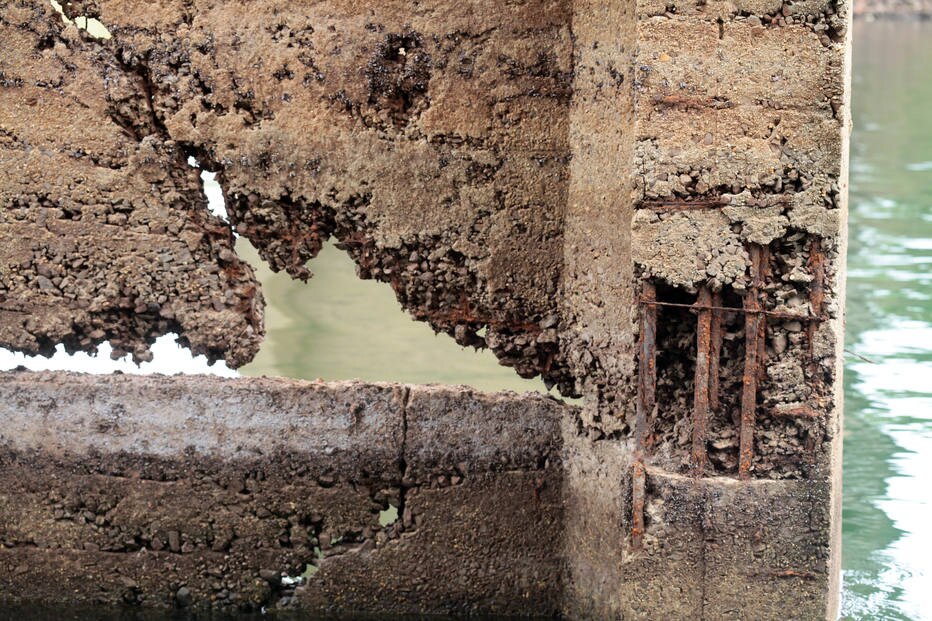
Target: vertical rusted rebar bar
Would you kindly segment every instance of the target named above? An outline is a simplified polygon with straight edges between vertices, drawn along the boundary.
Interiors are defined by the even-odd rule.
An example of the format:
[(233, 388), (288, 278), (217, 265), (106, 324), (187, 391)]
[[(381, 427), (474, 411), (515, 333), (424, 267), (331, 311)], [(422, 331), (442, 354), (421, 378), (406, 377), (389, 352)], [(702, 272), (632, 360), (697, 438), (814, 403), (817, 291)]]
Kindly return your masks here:
[(640, 312), (638, 386), (637, 406), (635, 425), (635, 435), (638, 452), (642, 452), (645, 446), (648, 426), (648, 417), (654, 409), (656, 386), (656, 332), (657, 318), (656, 289), (653, 283), (644, 280), (642, 286)]
[(754, 244), (749, 247), (751, 262), (751, 283), (744, 297), (745, 325), (745, 365), (742, 383), (741, 416), (739, 438), (739, 478), (744, 479), (750, 478), (750, 469), (753, 461), (754, 443), (754, 432), (757, 402), (757, 388), (760, 370), (761, 352), (760, 346), (761, 336), (761, 324), (764, 320), (760, 307), (759, 290), (762, 283), (762, 273), (765, 256), (762, 246)]
[(692, 458), (695, 476), (700, 476), (704, 473), (707, 462), (707, 447), (709, 402), (711, 333), (712, 295), (708, 287), (702, 286), (699, 290), (696, 304), (698, 316), (697, 323), (697, 348), (695, 368), (693, 415), (692, 446)]
[(810, 254), (808, 264), (812, 278), (810, 285), (810, 302), (812, 317), (808, 323), (807, 328), (808, 354), (811, 362), (814, 355), (815, 334), (818, 328), (818, 323), (822, 318), (824, 298), (825, 258), (821, 245), (821, 239), (813, 236), (810, 247)]
[(646, 469), (644, 463), (644, 457), (648, 426), (648, 418), (654, 409), (656, 392), (656, 326), (657, 320), (656, 289), (652, 282), (644, 281), (642, 285), (642, 298), (640, 307), (638, 390), (634, 433), (635, 437), (636, 452), (632, 474), (632, 511), (631, 544), (634, 549), (642, 548), (645, 525), (644, 516), (646, 497)]
[(709, 407), (712, 412), (716, 412), (720, 406), (720, 396), (719, 392), (720, 378), (720, 359), (723, 340), (723, 323), (724, 311), (722, 307), (722, 296), (721, 291), (715, 291), (712, 297), (711, 332), (710, 336), (711, 344), (709, 363)]
[(632, 478), (632, 513), (631, 536), (631, 548), (636, 551), (642, 549), (645, 529), (646, 480), (646, 470), (643, 460), (639, 459), (633, 463)]

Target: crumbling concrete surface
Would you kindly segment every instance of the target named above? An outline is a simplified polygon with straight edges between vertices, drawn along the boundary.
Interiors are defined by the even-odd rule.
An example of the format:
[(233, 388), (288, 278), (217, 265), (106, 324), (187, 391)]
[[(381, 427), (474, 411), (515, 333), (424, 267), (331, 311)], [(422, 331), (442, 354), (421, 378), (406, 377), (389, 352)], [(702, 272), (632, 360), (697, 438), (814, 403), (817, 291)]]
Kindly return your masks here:
[[(23, 309), (53, 309), (70, 316), (69, 300), (101, 300), (65, 328), (26, 322), (2, 340), (3, 345), (34, 352), (65, 339), (71, 347), (92, 348), (103, 338), (118, 339), (117, 348), (143, 352), (153, 335), (175, 330), (199, 349), (239, 365), (250, 358), (262, 329), (254, 281), (229, 249), (230, 231), (208, 216), (188, 156), (219, 173), (232, 223), (274, 268), (307, 279), (306, 263), (332, 235), (357, 260), (361, 276), (390, 282), (407, 310), (466, 345), (486, 345), (525, 376), (541, 373), (567, 383), (557, 363), (557, 299), (562, 251), (561, 232), (570, 154), (566, 129), (573, 74), (570, 2), (562, 0), (510, 3), (432, 1), (411, 10), (406, 2), (326, 2), (296, 10), (292, 3), (195, 5), (182, 2), (148, 3), (127, 11), (122, 3), (64, 3), (69, 16), (98, 15), (113, 37), (99, 41), (73, 26), (66, 27), (49, 4), (5, 2), (0, 22), (6, 44), (2, 55), (3, 171), (18, 183), (4, 188), (3, 205), (21, 205), (20, 214), (4, 211), (4, 224), (29, 247), (6, 247), (2, 263), (17, 267), (2, 285)], [(40, 236), (50, 221), (54, 227), (119, 226), (110, 243), (128, 243), (117, 255), (130, 265), (76, 276), (67, 266), (90, 252), (80, 244), (58, 250)], [(102, 256), (87, 266), (119, 264)], [(109, 284), (113, 292), (79, 289)], [(138, 247), (150, 248), (151, 257), (136, 257)], [(122, 334), (129, 322), (137, 323), (133, 334)]]
[(208, 212), (196, 170), (187, 166), (184, 149), (170, 137), (148, 99), (144, 76), (123, 64), (94, 41), (85, 41), (75, 26), (66, 27), (48, 3), (3, 2), (0, 10), (0, 163), (0, 345), (29, 353), (49, 354), (59, 342), (69, 350), (92, 350), (103, 341), (111, 341), (116, 357), (128, 352), (138, 361), (151, 359), (148, 347), (159, 335), (176, 332), (194, 352), (239, 365), (253, 358), (262, 335), (262, 300), (251, 268), (234, 256), (230, 228)]
[[(0, 346), (46, 354), (57, 344), (89, 350), (105, 340), (143, 360), (154, 337), (173, 331), (195, 351), (239, 365), (255, 354), (262, 332), (262, 298), (250, 269), (232, 251), (233, 229), (250, 239), (271, 267), (303, 280), (324, 239), (334, 238), (357, 262), (359, 276), (389, 283), (405, 310), (463, 344), (490, 348), (505, 365), (585, 399), (583, 408), (562, 413), (562, 466), (528, 462), (470, 488), (447, 453), (431, 453), (438, 491), (427, 494), (419, 473), (401, 529), (417, 525), (418, 508), (449, 518), (451, 531), (404, 550), (407, 577), (422, 565), (442, 583), (419, 588), (341, 554), (324, 560), (318, 581), (328, 589), (297, 597), (321, 608), (503, 610), (522, 587), (546, 614), (557, 609), (577, 618), (784, 618), (787, 609), (807, 618), (832, 617), (837, 607), (840, 517), (841, 375), (846, 210), (850, 4), (835, 0), (622, 0), (328, 1), (312, 3), (166, 0), (127, 8), (114, 0), (64, 3), (71, 25), (43, 1), (0, 2), (0, 205)], [(351, 492), (380, 504), (419, 470), (407, 424), (403, 466), (368, 468)], [(477, 562), (456, 579), (429, 558), (440, 541), (478, 542), (462, 529), (511, 551)], [(219, 175), (230, 223), (208, 214), (190, 158)], [(295, 518), (311, 539), (377, 546), (393, 529), (350, 535), (313, 533), (315, 520)], [(479, 425), (458, 442), (473, 460), (502, 441), (498, 427)], [(473, 509), (491, 510), (486, 495), (527, 530), (488, 531)], [(526, 513), (519, 497), (533, 487), (541, 503), (559, 503), (562, 513)], [(264, 453), (269, 478), (284, 482), (289, 460)], [(527, 537), (532, 521), (553, 546), (549, 557)], [(395, 477), (381, 496), (364, 481), (384, 471)], [(472, 412), (464, 395), (449, 406), (468, 420)], [(99, 19), (109, 38), (76, 27)], [(517, 405), (510, 424), (536, 419)], [(124, 456), (131, 461), (149, 449), (134, 443)], [(519, 581), (500, 589), (502, 571)]]
[[(3, 221), (8, 241), (2, 249), (3, 345), (35, 354), (63, 341), (69, 348), (92, 349), (104, 339), (144, 360), (155, 336), (175, 331), (197, 351), (239, 366), (255, 353), (262, 332), (261, 299), (250, 270), (232, 253), (230, 229), (207, 213), (189, 157), (219, 174), (233, 228), (250, 239), (270, 266), (302, 279), (324, 240), (333, 236), (357, 261), (360, 276), (388, 282), (409, 312), (466, 345), (486, 347), (524, 376), (541, 375), (567, 395), (590, 397), (593, 421), (605, 434), (624, 433), (629, 426), (613, 404), (633, 394), (634, 338), (633, 267), (676, 286), (742, 286), (749, 264), (743, 242), (769, 243), (797, 231), (836, 239), (841, 172), (848, 7), (833, 0), (811, 3), (676, 3), (532, 0), (513, 3), (431, 0), (413, 9), (405, 2), (322, 2), (297, 12), (291, 3), (147, 3), (127, 12), (120, 2), (68, 2), (68, 16), (100, 19), (112, 38), (97, 39), (40, 2), (3, 2), (2, 111)], [(687, 200), (730, 206), (725, 212), (647, 215), (637, 209)]]

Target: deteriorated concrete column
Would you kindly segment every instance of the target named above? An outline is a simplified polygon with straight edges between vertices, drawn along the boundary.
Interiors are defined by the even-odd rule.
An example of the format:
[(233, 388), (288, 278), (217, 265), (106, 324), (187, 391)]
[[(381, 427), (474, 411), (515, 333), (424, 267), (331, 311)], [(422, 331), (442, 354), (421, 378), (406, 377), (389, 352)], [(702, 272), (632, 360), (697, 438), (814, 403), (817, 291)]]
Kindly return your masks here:
[[(641, 280), (657, 288), (657, 305), (641, 311), (657, 313), (655, 413), (648, 423), (649, 453), (647, 514), (657, 522), (655, 537), (648, 522), (644, 548), (651, 566), (668, 540), (664, 527), (695, 534), (677, 562), (655, 565), (667, 576), (676, 568), (699, 578), (694, 609), (706, 618), (720, 618), (751, 600), (758, 618), (782, 618), (791, 609), (802, 618), (834, 617), (837, 611), (840, 535), (841, 362), (849, 109), (847, 98), (849, 5), (834, 2), (679, 5), (644, 2), (638, 8), (639, 50), (637, 62), (639, 202), (634, 220), (635, 258)], [(681, 303), (713, 308), (688, 313)], [(696, 482), (678, 477), (689, 472)]]
[(627, 558), (625, 547), (630, 516), (630, 475), (633, 456), (625, 439), (631, 431), (626, 410), (632, 383), (636, 379), (634, 268), (631, 253), (631, 226), (636, 169), (632, 167), (635, 132), (635, 99), (631, 69), (636, 49), (635, 3), (626, 1), (586, 0), (574, 2), (575, 67), (574, 96), (570, 111), (570, 142), (573, 154), (564, 238), (563, 309), (565, 317), (564, 346), (577, 379), (576, 389), (587, 399), (580, 423), (566, 422), (566, 522), (567, 576), (566, 611), (570, 618), (615, 618), (623, 611), (623, 571)]
[(848, 5), (840, 3), (594, 2), (574, 3), (575, 75), (570, 137), (573, 156), (564, 239), (564, 299), (570, 319), (565, 334), (570, 359), (591, 365), (578, 374), (578, 389), (589, 399), (579, 426), (567, 435), (567, 610), (573, 618), (761, 619), (836, 618), (840, 548), (841, 346), (848, 130)]

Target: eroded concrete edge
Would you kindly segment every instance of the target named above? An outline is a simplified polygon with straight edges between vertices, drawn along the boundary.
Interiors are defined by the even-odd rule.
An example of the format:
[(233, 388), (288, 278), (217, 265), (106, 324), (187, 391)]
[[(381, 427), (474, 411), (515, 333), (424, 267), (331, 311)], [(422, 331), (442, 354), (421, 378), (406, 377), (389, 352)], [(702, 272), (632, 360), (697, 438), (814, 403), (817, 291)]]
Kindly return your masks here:
[(69, 351), (91, 351), (108, 340), (116, 357), (129, 352), (137, 362), (151, 359), (150, 346), (159, 335), (174, 333), (197, 354), (239, 366), (254, 357), (263, 333), (263, 300), (251, 268), (235, 256), (230, 227), (208, 212), (197, 171), (186, 164), (189, 153), (172, 138), (154, 107), (152, 77), (113, 54), (113, 46), (65, 23), (49, 2), (11, 2), (0, 3), (0, 29), (4, 43), (0, 58), (0, 167), (4, 180), (0, 188), (0, 234), (0, 345), (30, 354), (50, 355), (59, 343)]

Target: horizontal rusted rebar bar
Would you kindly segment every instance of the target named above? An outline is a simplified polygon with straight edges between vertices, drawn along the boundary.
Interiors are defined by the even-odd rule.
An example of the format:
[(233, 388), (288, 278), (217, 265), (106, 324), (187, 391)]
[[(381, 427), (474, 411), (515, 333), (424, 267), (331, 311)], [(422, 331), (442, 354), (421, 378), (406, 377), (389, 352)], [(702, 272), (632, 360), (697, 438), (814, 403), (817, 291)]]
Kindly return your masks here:
[(674, 201), (649, 201), (642, 203), (641, 208), (659, 211), (681, 211), (696, 210), (719, 209), (728, 205), (728, 202), (720, 199), (714, 199), (710, 200)]
[[(764, 309), (759, 307), (755, 311), (750, 311), (745, 307), (734, 307), (714, 305), (702, 307), (696, 303), (692, 304), (654, 301), (653, 304), (663, 307), (670, 307), (692, 309), (696, 310), (702, 308), (710, 310), (714, 310), (743, 313), (753, 312), (762, 315), (779, 319), (806, 321), (819, 321), (824, 318), (808, 314), (792, 313)], [(644, 303), (643, 299), (639, 302)]]
[(692, 461), (695, 476), (703, 476), (708, 461), (707, 448), (709, 405), (710, 365), (712, 309), (712, 294), (708, 287), (702, 286), (699, 290), (697, 298), (698, 313), (696, 339), (697, 346), (695, 368), (692, 438)]

